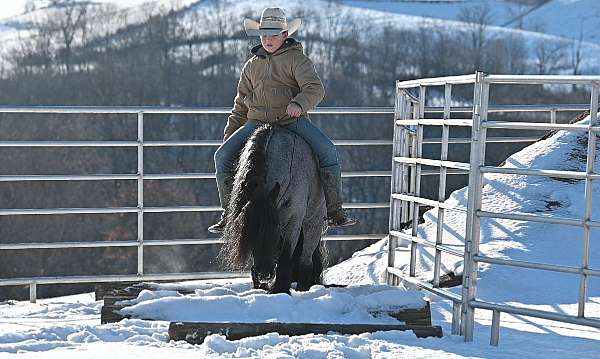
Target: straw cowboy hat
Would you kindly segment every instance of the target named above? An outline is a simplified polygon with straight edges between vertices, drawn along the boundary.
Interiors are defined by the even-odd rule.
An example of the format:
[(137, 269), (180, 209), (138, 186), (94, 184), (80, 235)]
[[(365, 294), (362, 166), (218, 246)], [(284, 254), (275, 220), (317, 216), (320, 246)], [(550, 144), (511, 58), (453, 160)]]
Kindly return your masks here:
[(284, 10), (280, 8), (265, 8), (262, 12), (260, 22), (255, 21), (251, 19), (244, 19), (244, 26), (248, 36), (275, 36), (287, 30), (289, 36), (299, 29), (301, 23), (301, 19), (295, 19), (288, 22)]

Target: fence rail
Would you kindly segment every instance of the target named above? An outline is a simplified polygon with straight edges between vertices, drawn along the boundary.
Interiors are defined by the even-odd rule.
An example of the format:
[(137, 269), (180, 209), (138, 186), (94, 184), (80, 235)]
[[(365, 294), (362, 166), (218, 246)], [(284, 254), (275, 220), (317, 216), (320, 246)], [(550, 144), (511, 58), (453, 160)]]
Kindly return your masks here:
[[(151, 180), (215, 179), (214, 173), (146, 173), (144, 166), (144, 150), (151, 147), (184, 146), (217, 147), (223, 140), (165, 141), (144, 141), (145, 116), (151, 114), (230, 114), (231, 108), (116, 107), (44, 106), (29, 107), (25, 106), (0, 106), (0, 114), (124, 114), (135, 115), (132, 121), (137, 120), (137, 139), (128, 141), (44, 141), (0, 141), (0, 148), (16, 147), (20, 148), (47, 147), (128, 147), (137, 149), (137, 164), (136, 173), (71, 175), (37, 175), (33, 174), (15, 175), (0, 175), (0, 182), (92, 181), (124, 180), (137, 182), (137, 207), (99, 208), (10, 208), (0, 209), (0, 216), (25, 216), (83, 214), (104, 214), (127, 213), (137, 214), (137, 240), (112, 241), (23, 243), (0, 244), (0, 250), (60, 249), (77, 248), (97, 248), (122, 247), (137, 248), (137, 273), (120, 275), (63, 276), (15, 278), (0, 278), (0, 286), (23, 285), (30, 285), (30, 300), (35, 302), (37, 294), (36, 286), (40, 284), (81, 283), (115, 281), (156, 280), (160, 279), (171, 280), (226, 278), (246, 275), (246, 273), (227, 273), (215, 272), (152, 274), (144, 273), (144, 248), (155, 246), (192, 245), (213, 245), (222, 243), (221, 238), (200, 238), (157, 240), (145, 240), (144, 235), (144, 213), (211, 212), (221, 211), (220, 206), (171, 206), (151, 207), (144, 204), (144, 181)], [(309, 113), (319, 115), (393, 115), (393, 108), (378, 107), (368, 108), (319, 108)], [(372, 240), (384, 238), (386, 234), (369, 233), (353, 235), (332, 235), (323, 237), (324, 241), (339, 241)], [(385, 140), (334, 140), (335, 146), (391, 146), (393, 141)], [(342, 173), (343, 178), (374, 177), (391, 177), (391, 171), (347, 171)], [(344, 208), (357, 209), (388, 209), (389, 203), (355, 203), (344, 203)], [(110, 121), (111, 117), (104, 119)]]
[[(587, 296), (588, 276), (599, 276), (600, 270), (590, 268), (589, 262), (591, 229), (600, 226), (600, 222), (592, 219), (592, 183), (600, 177), (594, 170), (596, 155), (596, 134), (600, 132), (597, 116), (600, 87), (600, 76), (559, 76), (491, 75), (478, 72), (473, 75), (445, 77), (398, 82), (396, 87), (395, 116), (390, 208), (390, 224), (388, 252), (388, 283), (397, 285), (401, 279), (454, 302), (452, 333), (464, 335), (466, 341), (473, 341), (474, 315), (475, 309), (493, 310), (490, 344), (498, 345), (501, 312), (517, 314), (591, 326), (600, 328), (600, 320), (585, 318), (585, 305)], [(579, 267), (484, 257), (479, 251), (480, 237), (480, 219), (484, 217), (576, 226), (583, 227), (582, 261)], [(476, 298), (478, 279), (478, 266), (479, 262), (491, 264), (580, 275), (577, 316), (527, 309), (483, 301)], [(541, 215), (490, 212), (481, 210), (483, 177), (487, 173), (497, 173), (585, 180), (585, 212), (583, 218), (561, 218), (551, 214)], [(505, 168), (484, 165), (486, 144), (496, 142), (498, 138), (489, 138), (486, 131), (492, 129), (542, 130), (558, 130), (584, 132), (589, 136), (585, 171), (564, 171), (531, 168), (527, 169)], [(557, 84), (590, 86), (590, 102), (586, 104), (510, 105), (489, 105), (489, 93), (491, 84), (522, 85)], [(441, 252), (463, 258), (463, 281), (461, 295), (440, 287)], [(443, 244), (444, 211), (458, 209), (466, 213), (464, 245), (462, 251)], [(446, 179), (450, 169), (469, 175), (468, 198), (467, 208), (456, 208), (444, 203)], [(449, 129), (456, 126), (471, 127), (469, 163), (448, 161)], [(417, 237), (419, 206), (431, 206), (438, 209), (436, 241)], [(442, 126), (440, 160), (422, 159), (423, 126)], [(438, 201), (419, 197), (422, 166), (437, 167), (440, 178)], [(417, 244), (435, 249), (432, 284), (418, 279), (416, 271)], [(534, 112), (549, 113), (548, 122), (488, 121), (488, 113), (516, 113)], [(454, 85), (469, 85), (473, 87), (473, 105), (469, 107), (452, 107), (452, 90)], [(590, 111), (590, 125), (557, 123), (557, 113)], [(407, 273), (395, 267), (395, 251), (400, 240), (410, 245), (410, 265)], [(444, 107), (425, 107), (427, 89), (433, 86), (444, 86)], [(471, 119), (455, 119), (451, 116), (457, 113), (471, 113)], [(424, 115), (442, 113), (442, 118), (429, 118)], [(412, 95), (411, 90), (418, 90), (418, 96)], [(507, 136), (506, 142), (518, 140)], [(408, 223), (411, 229), (403, 229)]]

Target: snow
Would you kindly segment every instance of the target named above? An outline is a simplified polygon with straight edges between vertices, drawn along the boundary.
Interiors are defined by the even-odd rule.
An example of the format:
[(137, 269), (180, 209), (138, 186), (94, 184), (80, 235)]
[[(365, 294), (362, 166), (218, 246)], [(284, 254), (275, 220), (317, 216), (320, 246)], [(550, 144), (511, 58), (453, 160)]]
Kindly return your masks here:
[[(33, 303), (11, 301), (0, 303), (0, 357), (39, 358), (98, 358), (132, 356), (161, 359), (168, 355), (180, 357), (271, 358), (478, 358), (526, 357), (531, 358), (597, 358), (600, 345), (600, 329), (501, 313), (500, 347), (489, 346), (490, 311), (476, 311), (475, 342), (465, 343), (462, 337), (451, 334), (452, 302), (430, 296), (433, 324), (443, 327), (444, 337), (419, 339), (410, 332), (391, 331), (357, 335), (326, 334), (291, 337), (274, 333), (230, 342), (220, 335), (209, 335), (201, 346), (167, 340), (168, 320), (294, 321), (387, 322), (387, 317), (372, 318), (367, 312), (374, 308), (389, 308), (399, 305), (421, 305), (426, 292), (416, 292), (407, 287), (392, 288), (384, 285), (387, 246), (385, 239), (357, 253), (349, 260), (329, 269), (325, 276), (326, 282), (351, 285), (347, 288), (326, 289), (317, 285), (308, 292), (269, 296), (251, 288), (250, 279), (202, 281), (155, 285), (154, 291), (142, 291), (125, 312), (137, 316), (152, 316), (156, 321), (133, 319), (105, 325), (99, 325), (100, 302), (94, 301), (92, 293), (43, 300)], [(582, 231), (576, 227), (504, 220), (483, 220), (481, 253), (486, 256), (575, 266), (581, 262)], [(577, 275), (487, 265), (480, 267), (478, 298), (533, 309), (576, 314), (579, 279)], [(482, 197), (485, 210), (579, 218), (583, 216), (583, 181), (559, 181), (555, 179), (493, 174), (487, 175)], [(580, 154), (585, 153), (585, 135), (561, 131), (516, 153), (506, 161), (505, 167), (582, 170), (585, 165)], [(460, 249), (464, 232), (464, 213), (447, 211), (443, 241)], [(590, 278), (586, 308), (586, 318), (600, 318), (600, 281)], [(425, 222), (418, 227), (419, 236), (431, 240), (435, 238), (436, 210), (425, 213)], [(419, 255), (418, 274), (425, 279), (431, 279), (432, 252), (419, 246), (423, 256)], [(592, 232), (590, 255), (591, 268), (598, 268), (600, 261), (599, 230)], [(451, 194), (448, 203), (466, 207), (466, 191), (462, 189)], [(407, 248), (397, 248), (397, 266), (406, 269), (410, 252)], [(445, 255), (442, 259), (445, 270), (461, 271), (460, 261)], [(193, 290), (193, 294), (184, 296), (176, 292), (177, 287)], [(600, 201), (593, 201), (593, 213), (600, 213)], [(593, 199), (600, 198), (600, 187), (595, 185)], [(600, 167), (600, 155), (596, 162)]]
[[(260, 9), (270, 6), (277, 6), (285, 8), (288, 16), (293, 18), (295, 14), (309, 13), (313, 16), (321, 16), (326, 24), (324, 31), (333, 33), (348, 31), (344, 19), (349, 15), (359, 19), (358, 27), (364, 26), (363, 34), (369, 34), (368, 28), (375, 26), (391, 26), (402, 29), (441, 29), (453, 33), (469, 32), (469, 26), (459, 20), (460, 11), (465, 6), (471, 6), (475, 3), (485, 3), (491, 6), (492, 24), (486, 28), (490, 36), (518, 36), (524, 38), (532, 50), (542, 43), (564, 46), (569, 49), (576, 46), (582, 29), (584, 34), (581, 50), (583, 54), (592, 54), (582, 59), (581, 68), (584, 72), (590, 70), (595, 71), (599, 63), (598, 56), (593, 55), (600, 52), (599, 22), (600, 5), (596, 0), (552, 1), (527, 15), (526, 20), (531, 23), (545, 24), (545, 28), (538, 31), (531, 31), (502, 27), (511, 17), (507, 9), (507, 3), (503, 1), (494, 1), (474, 0), (467, 2), (434, 3), (430, 4), (422, 3), (387, 1), (355, 1), (305, 0), (301, 2), (292, 2), (280, 0), (218, 0), (219, 11), (225, 11), (227, 18), (238, 22), (241, 30), (243, 14), (253, 13), (255, 18), (259, 17)], [(115, 4), (121, 14), (126, 14), (128, 23), (135, 23), (146, 19), (145, 10), (153, 4), (179, 9), (192, 4), (183, 16), (189, 16), (189, 32), (201, 32), (207, 30), (197, 26), (191, 18), (218, 4), (215, 0), (201, 1), (194, 5), (195, 0), (165, 0), (143, 1), (105, 0), (99, 2)], [(6, 18), (0, 22), (0, 38), (7, 48), (15, 45), (17, 39), (29, 36), (29, 30), (18, 30), (18, 26), (23, 26), (42, 9), (32, 13)], [(303, 18), (303, 26), (310, 26), (311, 18)], [(530, 51), (531, 61), (534, 61), (534, 51)], [(340, 27), (333, 30), (331, 26)]]
[[(517, 221), (513, 220), (482, 218), (480, 253), (489, 257), (579, 267), (582, 261), (583, 229), (575, 226)], [(482, 211), (581, 219), (584, 215), (585, 203), (584, 199), (585, 181), (561, 181), (547, 177), (495, 174), (486, 174), (482, 196)], [(485, 300), (576, 315), (580, 275), (531, 270), (506, 266), (481, 264), (480, 269), (480, 279), (477, 290), (479, 298)], [(574, 132), (559, 131), (552, 136), (527, 147), (507, 159), (503, 167), (585, 171), (586, 135)], [(351, 258), (326, 274), (326, 280), (341, 283), (367, 284), (372, 278), (383, 280), (387, 263), (387, 242), (383, 240), (356, 254)], [(462, 252), (464, 248), (466, 213), (445, 210), (443, 243)], [(418, 246), (417, 275), (424, 280), (433, 279), (434, 251), (430, 247)], [(594, 276), (589, 278), (586, 317), (600, 318), (600, 280)], [(425, 222), (418, 227), (418, 237), (435, 242), (437, 230), (437, 209), (432, 209), (424, 214)], [(590, 267), (597, 268), (600, 264), (600, 230), (593, 230), (591, 234)], [(460, 258), (444, 254), (442, 258), (442, 271), (460, 274), (462, 270), (462, 263)], [(463, 188), (451, 194), (446, 203), (466, 209), (467, 189)], [(407, 270), (410, 253), (405, 247), (396, 251), (396, 262), (401, 269)], [(593, 218), (597, 220), (600, 212), (600, 201), (592, 200)], [(600, 198), (600, 187), (597, 183), (593, 188), (592, 199)], [(596, 159), (596, 168), (600, 168), (600, 155)], [(456, 288), (455, 292), (460, 295), (460, 288)]]
[[(193, 2), (189, 0), (95, 0), (91, 2), (98, 4), (107, 3), (112, 4), (120, 8), (131, 8), (149, 4), (167, 5), (168, 6), (172, 5), (180, 6), (186, 3)], [(10, 1), (3, 1), (0, 5), (0, 19), (13, 18), (24, 14), (27, 0), (12, 0)], [(49, 1), (37, 1), (38, 8), (42, 8), (48, 5)]]
[(408, 291), (403, 287), (391, 287), (384, 285), (355, 286), (348, 288), (325, 288), (321, 286), (313, 286), (310, 291), (304, 292), (292, 291), (292, 296), (285, 294), (269, 295), (261, 290), (254, 290), (249, 282), (245, 288), (215, 287), (208, 290), (196, 289), (194, 295), (183, 296), (173, 291), (160, 291), (155, 295), (153, 291), (143, 290), (136, 299), (122, 304), (133, 304), (120, 311), (135, 318), (191, 322), (242, 322), (246, 323), (265, 322), (314, 323), (335, 323), (348, 324), (357, 323), (374, 324), (378, 323), (389, 324), (398, 323), (391, 317), (373, 317), (368, 311), (399, 309), (397, 308), (421, 308), (425, 306), (424, 293), (417, 291)]
[[(600, 3), (596, 0), (552, 0), (526, 14), (522, 20), (526, 29), (540, 27), (537, 31), (578, 41), (582, 33), (584, 41), (600, 43)], [(354, 7), (408, 15), (419, 16), (432, 19), (451, 20), (458, 20), (463, 8), (474, 5), (489, 6), (492, 24), (498, 26), (502, 26), (510, 22), (514, 17), (509, 10), (511, 5), (504, 1), (470, 0), (466, 2), (450, 2), (446, 3), (432, 2), (431, 3), (406, 1), (388, 1), (342, 0), (343, 4)], [(524, 7), (523, 11), (529, 8)], [(513, 8), (517, 9), (513, 3)]]
[(407, 2), (391, 1), (347, 0), (340, 1), (348, 6), (409, 15), (431, 18), (431, 19), (454, 20), (458, 19), (463, 9), (467, 6), (479, 5), (490, 6), (493, 23), (498, 25), (507, 21), (510, 19), (510, 15), (507, 11), (507, 3), (500, 1), (476, 0), (471, 0), (467, 3), (463, 2), (449, 2), (445, 3), (441, 2), (419, 2), (405, 1)]
[[(162, 358), (166, 355), (181, 358), (240, 358), (415, 358), (497, 358), (516, 357), (539, 358), (562, 358), (566, 357), (593, 358), (597, 355), (599, 331), (562, 323), (555, 323), (543, 320), (503, 315), (500, 347), (491, 347), (488, 343), (490, 316), (488, 312), (478, 312), (474, 343), (465, 343), (461, 337), (450, 334), (451, 303), (433, 298), (432, 313), (434, 325), (442, 325), (445, 334), (444, 338), (431, 338), (419, 339), (409, 332), (391, 331), (357, 335), (340, 335), (332, 333), (325, 335), (309, 335), (290, 337), (274, 333), (230, 342), (220, 335), (210, 335), (202, 345), (193, 345), (183, 342), (168, 342), (168, 322), (130, 319), (113, 324), (100, 325), (98, 313), (101, 303), (93, 300), (93, 293), (67, 297), (40, 300), (35, 304), (24, 302), (0, 303), (0, 358), (39, 358), (92, 358), (125, 357)], [(203, 288), (237, 288), (250, 286), (249, 281), (238, 281), (231, 283), (224, 281), (203, 281)], [(77, 311), (78, 316), (68, 317), (62, 310)]]
[[(581, 227), (562, 225), (552, 225), (509, 220), (483, 219), (481, 252), (490, 257), (505, 258), (570, 266), (579, 266), (582, 260), (583, 232)], [(585, 181), (567, 182), (546, 177), (506, 175), (495, 174), (486, 176), (483, 191), (483, 210), (492, 212), (519, 213), (578, 219), (584, 218), (584, 207)], [(563, 304), (573, 303), (577, 299), (579, 276), (571, 274), (559, 274), (543, 271), (534, 271), (503, 266), (483, 266), (478, 291), (482, 299), (504, 302)], [(585, 162), (577, 158), (578, 153), (586, 152), (585, 134), (561, 131), (547, 139), (536, 143), (511, 156), (506, 162), (505, 167), (585, 171)], [(450, 243), (458, 243), (464, 232), (461, 228), (465, 214), (456, 212), (446, 214)], [(419, 229), (419, 235), (428, 238), (435, 238), (434, 224), (438, 215), (431, 210), (425, 217), (427, 222)], [(591, 267), (600, 265), (600, 246), (592, 244), (600, 238), (600, 232), (593, 230), (590, 254)], [(600, 299), (600, 287), (596, 279), (592, 277), (588, 290), (589, 297)], [(466, 204), (466, 191), (463, 189), (453, 194), (448, 202)], [(600, 214), (600, 201), (593, 201), (592, 213)], [(600, 188), (596, 184), (592, 197), (600, 199)], [(576, 314), (572, 308), (555, 308), (570, 314)], [(432, 263), (420, 263), (426, 273)], [(458, 265), (446, 262), (447, 267), (454, 268)], [(596, 169), (600, 164), (600, 158), (596, 158)], [(496, 283), (504, 283), (501, 287)]]

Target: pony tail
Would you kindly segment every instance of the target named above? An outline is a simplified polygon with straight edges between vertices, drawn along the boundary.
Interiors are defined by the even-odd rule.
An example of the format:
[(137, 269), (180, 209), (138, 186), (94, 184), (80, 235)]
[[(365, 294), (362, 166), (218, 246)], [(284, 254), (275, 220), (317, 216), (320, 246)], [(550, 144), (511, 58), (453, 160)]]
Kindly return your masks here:
[(274, 128), (271, 124), (258, 127), (246, 143), (237, 162), (231, 197), (226, 211), (227, 223), (223, 236), (224, 243), (219, 254), (221, 262), (230, 269), (242, 269), (248, 266), (251, 260), (251, 243), (244, 239), (248, 237), (242, 224), (247, 223), (250, 215), (256, 215), (255, 200), (267, 193), (265, 188), (266, 176), (266, 148)]

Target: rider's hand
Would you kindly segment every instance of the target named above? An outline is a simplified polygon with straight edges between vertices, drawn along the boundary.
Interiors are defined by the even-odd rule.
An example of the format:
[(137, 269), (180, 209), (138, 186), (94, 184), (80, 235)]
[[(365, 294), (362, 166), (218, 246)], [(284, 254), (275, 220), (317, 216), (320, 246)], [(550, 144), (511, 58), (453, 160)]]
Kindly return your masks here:
[(299, 117), (301, 116), (303, 111), (301, 107), (297, 104), (293, 102), (291, 102), (287, 107), (287, 114), (291, 117)]

